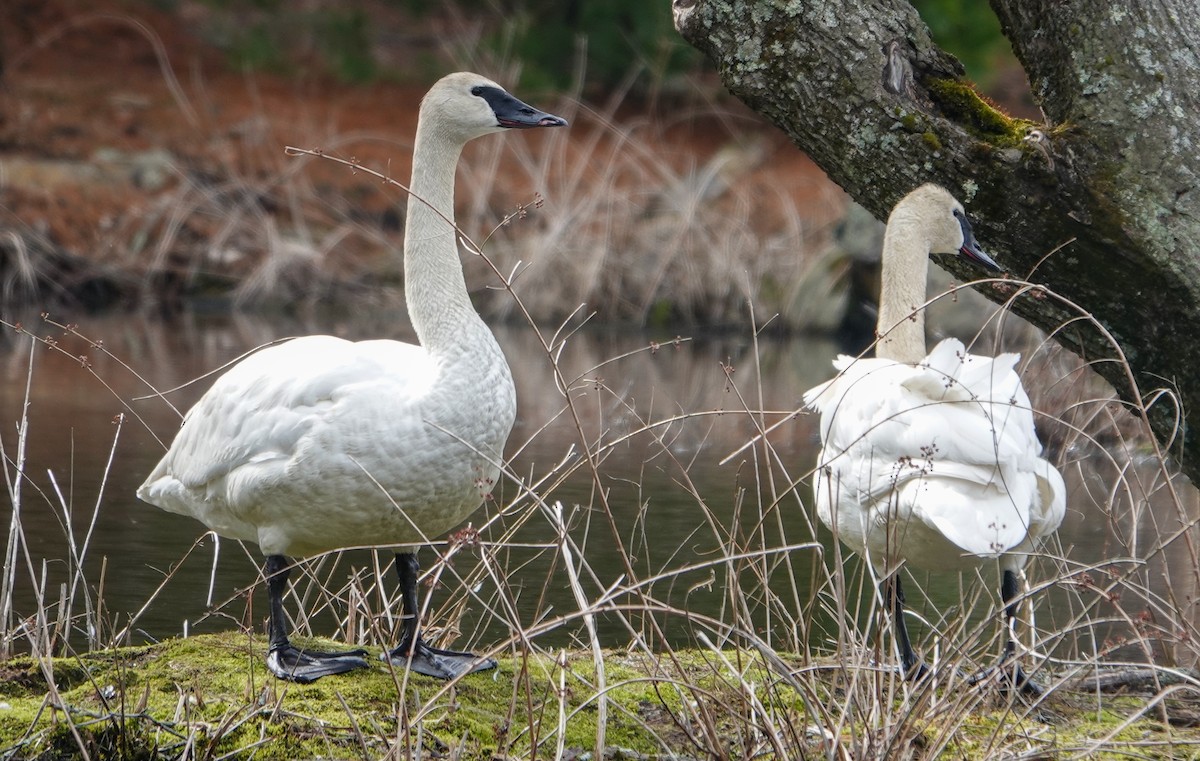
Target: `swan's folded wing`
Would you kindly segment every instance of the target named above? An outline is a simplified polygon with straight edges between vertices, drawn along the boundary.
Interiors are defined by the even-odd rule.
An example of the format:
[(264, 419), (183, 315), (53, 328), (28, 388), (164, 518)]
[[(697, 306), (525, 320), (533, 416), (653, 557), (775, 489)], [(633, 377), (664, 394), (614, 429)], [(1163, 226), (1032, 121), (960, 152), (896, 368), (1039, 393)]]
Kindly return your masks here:
[(931, 400), (943, 400), (949, 391), (958, 396), (960, 392), (956, 379), (963, 366), (963, 360), (967, 355), (965, 348), (958, 339), (948, 338), (938, 343), (921, 362), (916, 365), (912, 374), (902, 381), (903, 386), (912, 393)]
[[(423, 389), (431, 385), (437, 370), (420, 347), (396, 342), (351, 342), (328, 336), (309, 336), (265, 349), (244, 359), (219, 378), (188, 414), (170, 450), (138, 491), (139, 498), (170, 510), (164, 499), (199, 498), (205, 487), (244, 467), (254, 471), (256, 479), (270, 479), (270, 472), (293, 455), (299, 442), (350, 389), (363, 384), (381, 384), (379, 399), (386, 399), (389, 405), (402, 405), (419, 397)], [(180, 493), (197, 490), (189, 496)]]
[(916, 367), (924, 372), (915, 373), (904, 383), (910, 390), (936, 400), (962, 400), (975, 398), (989, 400), (1021, 400), (1025, 396), (1015, 366), (1019, 359), (1019, 354), (1005, 353), (992, 357), (967, 353), (962, 343), (958, 339), (949, 338), (939, 342)]
[(1065, 487), (1060, 472), (1044, 459), (1032, 458), (1022, 468), (967, 464), (943, 460), (894, 469), (892, 474), (876, 473), (865, 499), (877, 504), (888, 504), (895, 500), (901, 500), (909, 512), (935, 529), (967, 553), (983, 556), (991, 556), (1012, 550), (1027, 539), (1035, 541), (1056, 531), (1065, 514)]
[(1024, 542), (1030, 530), (1029, 491), (1034, 481), (1032, 477), (1022, 478), (1020, 483), (1008, 484), (1014, 490), (1008, 491), (944, 476), (923, 479), (918, 482), (921, 493), (914, 506), (914, 514), (934, 528), (966, 553), (984, 557), (994, 557), (1010, 550)]
[(1015, 368), (1020, 355), (1008, 353), (992, 357), (967, 354), (957, 339), (946, 339), (938, 344), (911, 376), (901, 381), (901, 385), (916, 397), (923, 397), (920, 405), (932, 408), (928, 413), (914, 408), (912, 415), (929, 423), (918, 433), (923, 437), (937, 433), (929, 427), (936, 425), (948, 433), (940, 438), (943, 458), (970, 463), (1019, 463), (1041, 453), (1041, 446), (1036, 434), (1031, 406)]
[(1057, 530), (1065, 516), (1066, 498), (1066, 487), (1062, 475), (1054, 465), (1039, 457), (1034, 468), (1037, 481), (1038, 497), (1034, 512), (1031, 516), (1032, 522), (1031, 536), (1036, 538), (1050, 534)]
[(964, 354), (961, 343), (949, 338), (938, 345), (927, 362), (912, 366), (887, 360), (838, 357), (839, 375), (805, 394), (805, 402), (821, 412), (821, 436), (827, 462), (851, 451), (857, 458), (870, 458), (881, 464), (931, 461), (1028, 470), (1042, 449), (1037, 439), (1028, 399), (1013, 368), (1018, 357), (1011, 354), (995, 359)]
[(834, 378), (811, 389), (804, 394), (805, 405), (821, 413), (821, 439), (826, 446), (837, 452), (844, 450), (866, 433), (870, 432), (879, 420), (888, 416), (890, 410), (881, 408), (881, 404), (895, 404), (894, 390), (901, 380), (915, 371), (913, 367), (889, 360), (873, 358), (866, 359), (840, 355), (833, 364), (839, 372)]
[(864, 361), (848, 355), (838, 355), (832, 364), (838, 373), (835, 377), (810, 389), (803, 394), (803, 399), (805, 406), (818, 412), (824, 412), (827, 407), (843, 395), (846, 370), (855, 366), (856, 361)]

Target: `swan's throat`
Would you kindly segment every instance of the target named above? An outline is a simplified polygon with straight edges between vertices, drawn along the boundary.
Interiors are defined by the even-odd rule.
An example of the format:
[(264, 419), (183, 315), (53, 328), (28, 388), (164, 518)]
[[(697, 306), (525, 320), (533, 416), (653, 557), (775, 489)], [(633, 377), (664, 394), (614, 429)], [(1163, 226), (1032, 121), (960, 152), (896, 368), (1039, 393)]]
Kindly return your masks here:
[(910, 364), (919, 363), (926, 355), (924, 305), (926, 301), (929, 248), (918, 219), (904, 215), (899, 219), (893, 214), (885, 234), (882, 257), (881, 290), (877, 328), (879, 339), (876, 356)]
[(462, 144), (418, 127), (406, 219), (404, 258), (405, 294), (408, 311), (419, 341), (431, 354), (463, 348), (479, 329), (487, 331), (470, 301), (458, 252), (458, 235), (454, 220), (454, 190), (456, 166), (462, 149)]

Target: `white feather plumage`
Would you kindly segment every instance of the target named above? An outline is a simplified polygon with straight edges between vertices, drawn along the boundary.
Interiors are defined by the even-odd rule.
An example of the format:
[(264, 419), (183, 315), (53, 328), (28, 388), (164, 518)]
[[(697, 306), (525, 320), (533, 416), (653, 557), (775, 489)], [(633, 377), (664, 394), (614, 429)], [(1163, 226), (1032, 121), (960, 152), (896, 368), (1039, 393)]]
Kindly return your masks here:
[(1011, 555), (1014, 562), (1060, 525), (1065, 511), (1065, 489), (1059, 472), (1042, 458), (1029, 401), (1014, 368), (1018, 355), (1005, 353), (995, 358), (968, 354), (958, 339), (945, 339), (919, 364), (911, 365), (887, 359), (840, 357), (834, 363), (840, 375), (804, 394), (805, 403), (821, 413), (822, 446), (814, 486), (818, 514), (852, 549), (863, 554), (885, 575), (904, 559), (933, 570), (975, 566), (983, 559)]
[[(282, 601), (290, 571), (289, 555), (308, 555), (352, 546), (383, 546), (428, 541), (463, 520), (483, 502), (499, 478), (502, 449), (515, 419), (515, 392), (508, 365), (493, 336), (471, 305), (457, 251), (458, 232), (453, 221), (455, 170), (464, 144), (474, 138), (508, 129), (564, 126), (567, 121), (522, 103), (487, 78), (462, 71), (440, 79), (420, 104), (406, 221), (404, 257), (406, 303), (420, 345), (384, 340), (352, 342), (329, 336), (297, 338), (250, 355), (222, 375), (189, 412), (170, 449), (138, 491), (139, 497), (164, 509), (196, 518), (220, 535), (257, 542), (266, 556), (264, 571), (270, 605), (268, 667), (278, 678), (306, 682), (368, 666), (362, 650), (323, 652), (293, 646)], [(420, 635), (416, 551), (397, 551), (396, 566), (401, 596), (401, 642), (381, 657), (391, 664), (448, 680), (497, 665), (493, 659), (430, 646)]]
[(137, 492), (139, 497), (164, 509), (197, 518), (220, 535), (257, 542), (265, 554), (308, 555), (344, 547), (427, 541), (459, 523), (477, 507), (497, 480), (502, 447), (515, 418), (515, 395), (509, 370), (497, 346), (480, 335), (476, 351), (438, 358), (419, 346), (386, 340), (352, 342), (326, 335), (297, 338), (251, 355), (224, 374), (189, 412), (171, 449)]
[(1065, 487), (1059, 472), (1042, 457), (1029, 400), (1016, 371), (1018, 355), (981, 356), (969, 354), (959, 340), (948, 338), (926, 352), (923, 307), (930, 253), (957, 253), (994, 271), (1000, 268), (976, 244), (962, 206), (945, 189), (925, 184), (901, 199), (889, 217), (884, 240), (876, 358), (839, 357), (834, 363), (839, 375), (805, 393), (805, 404), (820, 413), (821, 449), (813, 479), (817, 515), (845, 544), (868, 559), (881, 582), (904, 674), (915, 679), (930, 673), (913, 650), (904, 622), (904, 596), (897, 570), (904, 562), (930, 569), (964, 569), (991, 560), (999, 561), (1007, 635), (1000, 665), (971, 677), (974, 682), (1008, 669), (1008, 683), (1034, 693), (1041, 691), (1015, 660), (1016, 644), (1013, 634), (1021, 570), (1038, 543), (1059, 527), (1065, 512)]

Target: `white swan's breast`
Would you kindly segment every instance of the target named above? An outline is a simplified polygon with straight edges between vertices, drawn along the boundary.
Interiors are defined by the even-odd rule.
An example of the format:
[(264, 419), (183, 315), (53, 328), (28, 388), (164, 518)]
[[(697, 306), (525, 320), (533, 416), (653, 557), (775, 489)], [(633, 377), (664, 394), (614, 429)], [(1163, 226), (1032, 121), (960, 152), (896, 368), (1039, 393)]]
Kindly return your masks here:
[(196, 517), (220, 534), (258, 542), (266, 554), (308, 554), (354, 545), (425, 541), (458, 523), (479, 505), (497, 479), (502, 447), (512, 425), (515, 409), (511, 379), (498, 348), (475, 356), (474, 372), (452, 367), (417, 346), (393, 341), (350, 342), (327, 336), (309, 336), (266, 349), (247, 358), (224, 374), (190, 411), (170, 451), (139, 490), (139, 497), (164, 509)]
[(822, 449), (814, 479), (818, 515), (829, 526), (836, 527), (841, 539), (883, 568), (905, 558), (924, 567), (959, 567), (1029, 547), (1040, 537), (1058, 528), (1065, 510), (1065, 490), (1058, 472), (1041, 457), (1028, 398), (1015, 371), (1016, 354), (993, 358), (968, 355), (959, 340), (946, 339), (916, 366), (883, 359), (838, 358), (839, 376), (805, 394), (805, 402), (821, 413)]

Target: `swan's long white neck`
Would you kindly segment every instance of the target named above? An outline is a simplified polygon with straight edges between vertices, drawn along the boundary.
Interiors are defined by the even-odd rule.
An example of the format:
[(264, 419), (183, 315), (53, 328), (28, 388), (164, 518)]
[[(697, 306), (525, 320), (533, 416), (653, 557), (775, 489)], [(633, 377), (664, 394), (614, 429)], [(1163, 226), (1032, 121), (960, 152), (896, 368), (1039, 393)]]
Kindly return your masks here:
[(885, 233), (882, 253), (881, 292), (876, 330), (881, 338), (876, 348), (876, 356), (910, 364), (919, 363), (926, 356), (924, 304), (926, 300), (930, 245), (922, 223), (920, 210), (902, 203), (895, 208), (889, 217)]
[(457, 234), (454, 225), (454, 189), (456, 169), (464, 142), (427, 120), (419, 120), (416, 134), (404, 242), (405, 295), (410, 318), (422, 346), (432, 354), (464, 351), (479, 328), (490, 335), (470, 302), (458, 253)]

